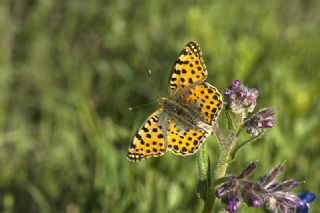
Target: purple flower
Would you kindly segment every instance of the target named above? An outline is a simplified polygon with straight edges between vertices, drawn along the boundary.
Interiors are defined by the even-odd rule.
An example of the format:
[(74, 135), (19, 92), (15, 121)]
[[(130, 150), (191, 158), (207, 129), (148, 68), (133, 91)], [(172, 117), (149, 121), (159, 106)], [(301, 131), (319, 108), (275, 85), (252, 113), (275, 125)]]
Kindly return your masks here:
[(286, 213), (293, 212), (297, 205), (299, 201), (299, 197), (289, 191), (298, 186), (303, 182), (290, 179), (292, 180), (287, 180), (283, 182), (277, 182), (277, 178), (283, 170), (284, 164), (282, 163), (273, 169), (267, 174), (259, 179), (259, 182), (263, 188), (267, 193), (266, 200), (268, 205), (268, 209), (269, 209), (273, 212), (282, 212)]
[(232, 110), (233, 112), (239, 114), (237, 113), (245, 112), (245, 113), (253, 111), (256, 105), (256, 100), (259, 94), (258, 90), (254, 89), (248, 88), (241, 84), (239, 80), (234, 80), (230, 85), (224, 92), (225, 100), (227, 103), (228, 108)]
[(245, 169), (243, 169), (243, 170), (237, 178), (239, 179), (243, 179), (243, 178), (248, 176), (252, 174), (256, 169), (257, 165), (257, 161), (255, 161), (245, 167)]
[(239, 206), (238, 204), (241, 200), (250, 207), (258, 207), (265, 203), (267, 204), (267, 208), (272, 212), (285, 213), (293, 212), (297, 206), (297, 205), (302, 208), (314, 199), (299, 197), (291, 192), (292, 189), (300, 185), (302, 182), (290, 179), (282, 182), (277, 182), (277, 178), (283, 170), (284, 164), (280, 164), (258, 180), (259, 181), (251, 181), (245, 179), (255, 171), (257, 162), (253, 162), (247, 166), (238, 176), (228, 176), (225, 180), (216, 190), (216, 196), (221, 199), (225, 206), (225, 210), (229, 212), (236, 212)]
[(252, 207), (256, 207), (260, 206), (263, 202), (262, 200), (258, 199), (253, 199), (255, 200), (251, 200), (250, 205)]
[(238, 209), (238, 204), (237, 204), (239, 200), (239, 198), (238, 194), (232, 194), (234, 195), (230, 195), (228, 199), (227, 205), (225, 206), (225, 210), (230, 213), (233, 212), (237, 211)]
[(260, 177), (259, 182), (262, 186), (266, 186), (265, 187), (270, 185), (274, 183), (275, 182), (277, 178), (283, 170), (284, 168), (284, 163), (283, 163), (281, 164), (280, 164), (274, 168), (267, 174), (261, 177)]
[(258, 207), (263, 204), (264, 201), (258, 198), (254, 199), (249, 199), (247, 202), (248, 206), (250, 207), (254, 207), (254, 208)]
[(278, 191), (271, 194), (269, 198), (268, 196), (267, 203), (267, 207), (271, 212), (280, 213), (293, 213), (294, 209), (295, 209), (297, 204), (299, 200), (299, 197), (294, 194), (290, 192), (289, 192)]
[(262, 109), (248, 120), (245, 125), (247, 128), (247, 133), (248, 133), (253, 136), (256, 136), (263, 132), (265, 128), (272, 128), (273, 124), (274, 124), (275, 120), (272, 116), (275, 114), (275, 110), (271, 108), (264, 108)]
[(298, 204), (298, 206), (296, 212), (297, 213), (308, 213), (309, 206), (309, 202), (310, 203), (316, 198), (315, 194), (311, 193), (307, 191), (303, 192), (299, 195), (300, 200)]
[(217, 198), (221, 198), (222, 203), (226, 204), (224, 209), (228, 212), (234, 212), (238, 210), (238, 204), (240, 200), (244, 200), (250, 207), (257, 207), (261, 205), (264, 201), (260, 196), (255, 194), (251, 189), (252, 187), (256, 183), (244, 180), (244, 178), (252, 174), (256, 169), (257, 162), (256, 161), (245, 167), (245, 169), (237, 176), (231, 176), (227, 177), (225, 182), (223, 183), (217, 188), (215, 193)]
[(222, 184), (221, 186), (216, 189), (215, 194), (217, 198), (222, 198), (226, 191), (226, 184)]
[(238, 185), (237, 179), (235, 176), (231, 176), (227, 178), (226, 182), (222, 184), (216, 189), (215, 193), (217, 198), (221, 198), (222, 203), (226, 204), (225, 205), (225, 210), (230, 213), (238, 210), (238, 204), (240, 196), (239, 193), (237, 183)]

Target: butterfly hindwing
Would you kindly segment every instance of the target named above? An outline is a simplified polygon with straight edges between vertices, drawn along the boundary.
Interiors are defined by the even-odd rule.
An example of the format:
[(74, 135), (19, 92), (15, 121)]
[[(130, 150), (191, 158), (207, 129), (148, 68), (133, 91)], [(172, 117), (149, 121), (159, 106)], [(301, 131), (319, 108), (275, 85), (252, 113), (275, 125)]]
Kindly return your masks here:
[(168, 138), (168, 149), (174, 153), (178, 155), (189, 155), (193, 154), (198, 151), (201, 146), (208, 136), (208, 134), (205, 130), (201, 129), (183, 129), (179, 128), (179, 125), (171, 121), (169, 121), (167, 136)]
[(207, 75), (207, 71), (206, 67), (202, 58), (202, 53), (199, 46), (196, 42), (190, 41), (180, 53), (178, 58), (175, 63), (171, 72), (169, 80), (169, 93), (172, 94), (175, 90), (189, 86), (196, 85), (202, 82), (206, 79)]
[(164, 154), (166, 150), (166, 146), (164, 138), (165, 134), (163, 133), (163, 129), (160, 123), (161, 118), (163, 111), (160, 109), (155, 112), (150, 116), (147, 119), (134, 135), (129, 146), (127, 157), (129, 161), (140, 161), (150, 157), (156, 157), (160, 156)]
[(187, 95), (186, 99), (191, 102), (196, 104), (196, 105), (201, 113), (201, 115), (205, 122), (210, 125), (213, 125), (213, 123), (216, 119), (220, 112), (222, 108), (222, 96), (215, 87), (206, 82), (203, 83), (194, 87), (190, 89), (190, 93)]

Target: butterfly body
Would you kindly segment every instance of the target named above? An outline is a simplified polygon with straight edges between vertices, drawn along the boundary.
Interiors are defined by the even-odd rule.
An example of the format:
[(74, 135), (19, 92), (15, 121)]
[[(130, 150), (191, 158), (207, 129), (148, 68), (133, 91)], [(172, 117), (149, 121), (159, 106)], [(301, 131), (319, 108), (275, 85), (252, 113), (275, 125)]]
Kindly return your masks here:
[(163, 97), (158, 100), (160, 108), (150, 116), (147, 119), (137, 131), (133, 137), (128, 150), (128, 159), (132, 161), (139, 161), (151, 157), (155, 157), (163, 155), (167, 149), (178, 155), (190, 155), (196, 153), (211, 132), (212, 126), (215, 120), (222, 108), (222, 96), (215, 87), (206, 82), (204, 82), (207, 76), (207, 71), (201, 55), (201, 51), (196, 42), (189, 42), (181, 52), (171, 72), (169, 80), (169, 93), (168, 97)]
[(189, 103), (184, 102), (184, 99), (183, 99), (182, 99), (160, 98), (159, 103), (165, 115), (164, 117), (165, 117), (175, 123), (179, 124), (180, 128), (185, 129), (199, 129), (205, 126), (208, 128), (204, 128), (202, 129), (208, 131), (209, 128), (210, 130), (210, 126), (206, 124), (204, 120), (202, 118), (197, 107), (194, 103), (189, 102)]

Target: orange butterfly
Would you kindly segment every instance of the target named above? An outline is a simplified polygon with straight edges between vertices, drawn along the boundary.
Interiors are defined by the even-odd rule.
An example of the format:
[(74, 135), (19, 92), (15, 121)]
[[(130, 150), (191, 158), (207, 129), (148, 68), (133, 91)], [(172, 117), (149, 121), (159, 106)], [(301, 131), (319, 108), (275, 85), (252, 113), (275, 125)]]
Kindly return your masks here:
[(160, 108), (151, 115), (141, 126), (134, 135), (129, 146), (127, 158), (131, 161), (138, 161), (146, 159), (144, 158), (157, 157), (163, 155), (167, 149), (178, 155), (190, 155), (196, 153), (202, 144), (212, 131), (212, 126), (216, 119), (222, 108), (222, 96), (215, 87), (204, 81), (207, 77), (207, 70), (202, 57), (202, 53), (197, 43), (190, 41), (181, 52), (172, 69), (169, 80), (169, 93), (168, 97), (163, 97), (158, 100)]

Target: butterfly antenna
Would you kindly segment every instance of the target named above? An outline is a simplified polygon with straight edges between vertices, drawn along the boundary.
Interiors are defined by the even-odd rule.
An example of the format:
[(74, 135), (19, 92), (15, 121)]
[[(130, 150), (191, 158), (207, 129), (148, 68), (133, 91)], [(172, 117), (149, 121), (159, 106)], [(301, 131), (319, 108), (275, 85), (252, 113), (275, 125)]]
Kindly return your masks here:
[[(158, 104), (156, 103), (158, 102), (154, 101), (149, 103), (138, 105), (133, 107), (129, 107), (128, 110), (130, 111), (141, 108), (145, 106), (149, 106), (154, 104)], [(148, 80), (150, 80), (152, 77), (152, 72), (151, 68), (148, 68), (148, 72), (146, 73), (150, 74), (146, 77), (148, 77)], [(155, 86), (154, 85), (154, 83), (152, 83), (149, 81), (146, 81), (147, 84), (150, 84), (151, 87)]]
[(150, 86), (153, 86), (154, 84), (155, 83), (151, 80), (155, 77), (154, 76), (152, 72), (151, 68), (146, 68), (143, 72), (143, 79), (145, 83), (146, 84)]
[(147, 106), (153, 105), (157, 103), (158, 102), (153, 101), (155, 102), (152, 102), (148, 103), (135, 106), (131, 107), (128, 108), (129, 112), (130, 111), (141, 108)]

